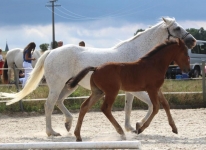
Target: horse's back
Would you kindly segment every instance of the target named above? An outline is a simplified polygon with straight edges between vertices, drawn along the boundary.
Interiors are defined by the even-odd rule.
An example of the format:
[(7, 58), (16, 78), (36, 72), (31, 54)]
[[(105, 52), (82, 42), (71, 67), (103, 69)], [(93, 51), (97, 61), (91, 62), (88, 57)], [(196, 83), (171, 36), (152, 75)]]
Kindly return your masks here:
[(14, 48), (16, 49), (9, 50), (6, 55), (6, 57), (8, 65), (9, 68), (13, 67), (14, 62), (15, 63), (17, 67), (18, 68), (22, 68), (23, 66), (22, 67), (23, 57), (23, 49), (18, 48)]

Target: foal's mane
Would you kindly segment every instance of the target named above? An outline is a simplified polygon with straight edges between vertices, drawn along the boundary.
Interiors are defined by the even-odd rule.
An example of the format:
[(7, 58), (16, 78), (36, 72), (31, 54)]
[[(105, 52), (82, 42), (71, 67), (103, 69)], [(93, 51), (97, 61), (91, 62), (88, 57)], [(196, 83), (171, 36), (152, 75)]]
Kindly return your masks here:
[(141, 58), (142, 59), (146, 59), (154, 55), (158, 52), (165, 48), (167, 46), (175, 44), (179, 44), (178, 43), (177, 41), (170, 41), (166, 40), (165, 42), (159, 45), (158, 45), (147, 53), (146, 55)]
[(167, 24), (162, 20), (160, 21), (156, 24), (148, 28), (141, 32), (139, 32), (134, 36), (129, 39), (126, 40), (119, 43), (115, 46), (113, 47), (116, 48), (127, 42), (129, 42), (136, 39), (137, 38), (146, 32), (158, 26), (162, 26), (162, 27), (166, 28), (172, 25), (175, 21), (175, 19), (174, 18), (166, 17), (164, 18), (167, 19), (168, 23), (167, 21), (168, 24)]

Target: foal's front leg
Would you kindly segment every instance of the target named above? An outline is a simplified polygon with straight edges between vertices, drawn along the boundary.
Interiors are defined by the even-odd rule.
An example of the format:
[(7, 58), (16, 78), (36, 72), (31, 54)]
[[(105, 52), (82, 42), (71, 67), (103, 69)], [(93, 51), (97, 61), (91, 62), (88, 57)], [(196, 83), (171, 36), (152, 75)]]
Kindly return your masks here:
[(172, 130), (172, 132), (178, 134), (178, 131), (174, 121), (170, 112), (170, 107), (167, 100), (165, 98), (161, 91), (159, 90), (158, 94), (159, 98), (159, 100), (161, 103), (163, 107), (164, 108), (168, 118), (169, 125), (171, 126)]
[(158, 91), (154, 89), (152, 89), (148, 91), (149, 96), (151, 101), (152, 101), (153, 106), (153, 110), (151, 115), (150, 116), (140, 129), (139, 130), (139, 126), (138, 124), (136, 128), (138, 132), (138, 134), (144, 131), (144, 129), (148, 127), (155, 115), (158, 113), (159, 109), (159, 104), (158, 95)]

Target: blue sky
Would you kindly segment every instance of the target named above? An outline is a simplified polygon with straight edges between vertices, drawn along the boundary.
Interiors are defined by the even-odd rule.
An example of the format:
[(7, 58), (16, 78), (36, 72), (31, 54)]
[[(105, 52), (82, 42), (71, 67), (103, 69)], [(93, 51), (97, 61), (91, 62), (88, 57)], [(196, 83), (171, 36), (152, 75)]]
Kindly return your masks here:
[[(206, 0), (128, 0), (58, 0), (55, 4), (61, 6), (55, 7), (55, 40), (62, 40), (66, 44), (78, 44), (79, 41), (84, 40), (87, 46), (103, 48), (113, 46), (119, 42), (127, 39), (133, 36), (133, 35), (137, 29), (145, 29), (152, 25), (156, 24), (160, 19), (160, 18), (165, 16), (174, 17), (179, 24), (185, 28), (194, 28), (198, 29), (202, 27), (206, 29)], [(34, 41), (37, 45), (37, 49), (39, 49), (39, 45), (43, 43), (50, 43), (52, 40), (52, 12), (51, 7), (46, 7), (47, 5), (51, 5), (50, 0), (1, 0), (0, 11), (0, 48), (5, 49), (6, 40), (10, 49), (17, 48), (24, 48), (29, 42)]]

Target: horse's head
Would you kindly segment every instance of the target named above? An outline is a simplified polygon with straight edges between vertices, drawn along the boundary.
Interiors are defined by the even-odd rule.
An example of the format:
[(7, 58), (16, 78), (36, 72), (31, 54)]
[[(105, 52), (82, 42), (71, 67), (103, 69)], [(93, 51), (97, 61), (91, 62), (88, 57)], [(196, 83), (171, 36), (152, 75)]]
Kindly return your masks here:
[(175, 20), (176, 19), (168, 18), (162, 18), (166, 25), (166, 27), (168, 34), (168, 40), (171, 38), (169, 37), (178, 38), (182, 39), (187, 47), (191, 49), (196, 45), (196, 39), (189, 33), (178, 24)]
[(182, 71), (186, 73), (190, 71), (190, 61), (188, 53), (188, 49), (185, 45), (183, 41), (181, 39), (177, 39), (177, 44), (178, 42), (177, 46), (177, 50), (178, 49), (176, 54), (175, 57), (174, 61), (176, 62), (181, 69)]

